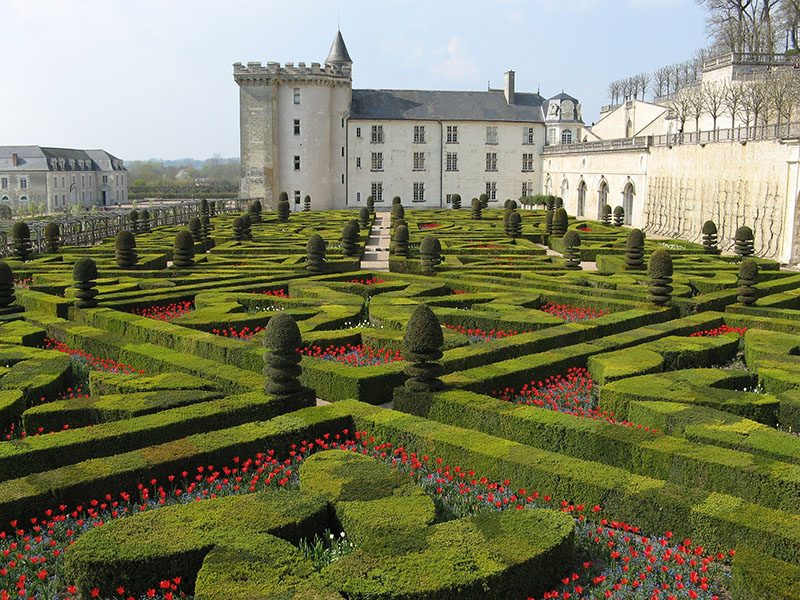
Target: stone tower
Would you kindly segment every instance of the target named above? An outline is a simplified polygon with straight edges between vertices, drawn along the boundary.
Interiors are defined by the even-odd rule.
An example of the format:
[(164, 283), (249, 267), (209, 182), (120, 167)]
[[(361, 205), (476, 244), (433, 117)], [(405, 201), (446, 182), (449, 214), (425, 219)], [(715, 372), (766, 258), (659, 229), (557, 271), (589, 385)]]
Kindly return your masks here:
[(292, 210), (300, 210), (303, 196), (311, 195), (313, 209), (325, 209), (344, 205), (346, 196), (346, 120), (349, 114), (352, 94), (352, 62), (340, 31), (337, 32), (325, 64), (287, 63), (283, 66), (276, 62), (268, 62), (265, 67), (259, 62), (234, 63), (234, 79), (240, 88), (241, 196), (247, 198), (264, 198), (265, 209), (274, 208), (281, 191), (287, 192)]

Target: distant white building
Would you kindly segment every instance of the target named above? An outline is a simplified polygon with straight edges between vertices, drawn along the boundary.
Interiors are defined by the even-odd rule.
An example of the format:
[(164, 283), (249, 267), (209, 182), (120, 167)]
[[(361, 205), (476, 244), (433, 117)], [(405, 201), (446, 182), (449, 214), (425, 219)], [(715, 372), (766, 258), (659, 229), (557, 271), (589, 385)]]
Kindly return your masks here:
[(504, 88), (485, 91), (352, 90), (352, 61), (339, 31), (324, 64), (234, 63), (234, 79), (240, 87), (241, 192), (244, 197), (263, 198), (272, 206), (281, 192), (286, 191), (295, 210), (301, 209), (303, 197), (310, 194), (315, 210), (365, 206), (368, 195), (377, 203), (389, 205), (393, 196), (400, 196), (406, 206), (446, 207), (452, 195), (458, 193), (465, 203), (485, 192), (494, 204), (542, 192), (542, 150), (546, 141), (565, 143), (582, 140), (583, 127), (578, 100), (563, 93), (547, 100), (537, 93), (516, 92), (514, 71), (506, 72)]
[(64, 211), (69, 206), (87, 207), (112, 205), (127, 200), (127, 171), (122, 160), (103, 150), (86, 150), (55, 148), (35, 146), (0, 146), (0, 204), (9, 204), (13, 210), (33, 204), (48, 212)]

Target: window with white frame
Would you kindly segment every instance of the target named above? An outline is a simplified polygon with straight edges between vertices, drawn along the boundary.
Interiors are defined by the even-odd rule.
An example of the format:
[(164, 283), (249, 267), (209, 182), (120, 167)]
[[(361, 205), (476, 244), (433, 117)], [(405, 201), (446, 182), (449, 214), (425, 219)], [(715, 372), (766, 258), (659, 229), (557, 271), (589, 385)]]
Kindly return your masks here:
[(452, 198), (453, 194), (447, 194), (446, 197), (446, 204), (451, 204), (452, 202)]
[(300, 170), (300, 156), (298, 155), (294, 155), (293, 164), (295, 172)]
[(522, 197), (526, 197), (535, 195), (533, 188), (533, 181), (527, 181), (522, 183)]
[(562, 131), (561, 138), (561, 143), (564, 144), (571, 144), (572, 142), (572, 131), (568, 129), (566, 129)]
[(293, 103), (296, 104), (300, 104), (300, 89), (301, 88), (297, 87), (293, 89)]
[(425, 143), (425, 125), (414, 125), (414, 137), (413, 139), (414, 143)]
[(534, 171), (533, 163), (534, 165), (534, 153), (522, 153), (522, 171), (525, 172)]
[(383, 190), (382, 186), (382, 182), (372, 182), (371, 187), (371, 195), (374, 202), (383, 202), (383, 196), (382, 194)]
[(298, 206), (301, 202), (301, 191), (299, 190), (295, 190), (294, 193), (294, 204)]
[(361, 192), (356, 192), (356, 201), (358, 204), (361, 200)]
[(523, 127), (523, 144), (535, 144), (534, 128), (532, 127)]
[(20, 189), (27, 189), (28, 185), (28, 180), (24, 178), (21, 178), (19, 181), (19, 185)]
[(371, 125), (371, 143), (383, 143), (384, 139), (383, 126), (381, 125)]
[(425, 191), (424, 186), (424, 182), (413, 182), (413, 202), (424, 202), (425, 198), (424, 197)]
[(361, 168), (361, 157), (356, 157), (356, 168)]
[(458, 143), (458, 126), (454, 125), (448, 125), (446, 128), (446, 143)]
[(486, 153), (486, 162), (485, 171), (497, 171), (497, 152)]
[(383, 171), (383, 152), (372, 152), (371, 155), (371, 171)]
[(413, 152), (413, 171), (425, 171), (425, 152)]
[(357, 138), (361, 138), (361, 127), (356, 127), (356, 136)]
[(296, 135), (300, 135), (300, 120), (298, 119), (294, 119), (293, 122), (293, 134)]
[(446, 171), (458, 171), (458, 154), (454, 152), (447, 152), (446, 155)]
[(485, 192), (489, 200), (492, 201), (496, 200), (497, 192), (497, 182), (486, 182), (485, 187)]
[(486, 131), (486, 144), (498, 144), (498, 130), (497, 126), (487, 126)]
[(0, 188), (4, 189), (8, 189), (8, 178), (6, 177), (2, 177), (4, 178), (0, 179)]

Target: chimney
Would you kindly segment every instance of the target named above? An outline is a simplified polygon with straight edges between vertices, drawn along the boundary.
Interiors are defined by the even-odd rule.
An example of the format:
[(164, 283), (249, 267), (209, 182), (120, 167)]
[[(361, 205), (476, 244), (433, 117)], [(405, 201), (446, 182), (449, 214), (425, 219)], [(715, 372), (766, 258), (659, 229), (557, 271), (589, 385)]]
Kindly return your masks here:
[(508, 104), (515, 104), (515, 72), (512, 70), (510, 70), (505, 73), (505, 81), (504, 94)]
[(13, 153), (12, 156), (12, 165), (13, 167), (17, 167), (19, 162), (19, 158), (17, 153)]

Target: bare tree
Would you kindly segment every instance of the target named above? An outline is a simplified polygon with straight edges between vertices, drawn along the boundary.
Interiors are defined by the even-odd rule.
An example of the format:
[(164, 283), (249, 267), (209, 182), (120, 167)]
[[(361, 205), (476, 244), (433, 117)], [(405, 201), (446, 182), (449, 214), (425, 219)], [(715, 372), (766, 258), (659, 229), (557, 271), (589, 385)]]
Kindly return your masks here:
[(695, 86), (687, 87), (682, 90), (682, 93), (686, 96), (688, 103), (688, 116), (694, 119), (695, 123), (695, 132), (699, 132), (699, 122), (704, 110), (704, 95), (701, 87), (696, 85)]
[(645, 100), (645, 96), (649, 87), (650, 83), (652, 79), (650, 73), (645, 72), (638, 75), (637, 77), (639, 85), (639, 89), (641, 93), (643, 102)]
[(783, 72), (777, 72), (768, 77), (765, 83), (766, 88), (767, 104), (771, 109), (771, 114), (776, 117), (776, 122), (779, 126), (783, 121), (789, 122), (793, 106), (793, 90), (791, 73)]
[(752, 119), (752, 123), (755, 127), (759, 125), (759, 117), (764, 117), (766, 108), (768, 103), (767, 100), (766, 87), (764, 81), (749, 81), (743, 86), (742, 105), (748, 127), (749, 127)]
[(775, 25), (774, 13), (781, 0), (697, 0), (698, 4), (708, 9), (707, 28), (709, 35), (717, 44), (730, 52), (741, 53), (745, 52), (762, 53), (772, 53), (775, 49)]
[(702, 84), (702, 98), (704, 110), (711, 116), (713, 125), (711, 125), (716, 139), (717, 121), (723, 110), (725, 90), (722, 84), (717, 82), (712, 83), (706, 83)]
[(725, 83), (723, 87), (723, 104), (725, 111), (731, 118), (731, 128), (735, 128), (735, 120), (741, 108), (743, 93), (742, 85), (738, 82), (734, 81), (730, 81)]
[(798, 50), (798, 28), (800, 28), (800, 0), (781, 0), (779, 5), (778, 16), (782, 26), (788, 33), (787, 46), (792, 49)]
[(616, 105), (618, 100), (619, 92), (619, 81), (613, 81), (608, 85), (607, 92), (612, 105)]
[(691, 108), (689, 97), (685, 90), (679, 90), (678, 92), (674, 93), (668, 102), (667, 105), (672, 115), (679, 124), (678, 133), (682, 142), (682, 136), (686, 120), (689, 116)]
[(667, 67), (662, 67), (654, 70), (651, 87), (651, 90), (655, 98), (665, 95), (669, 93), (669, 73)]

